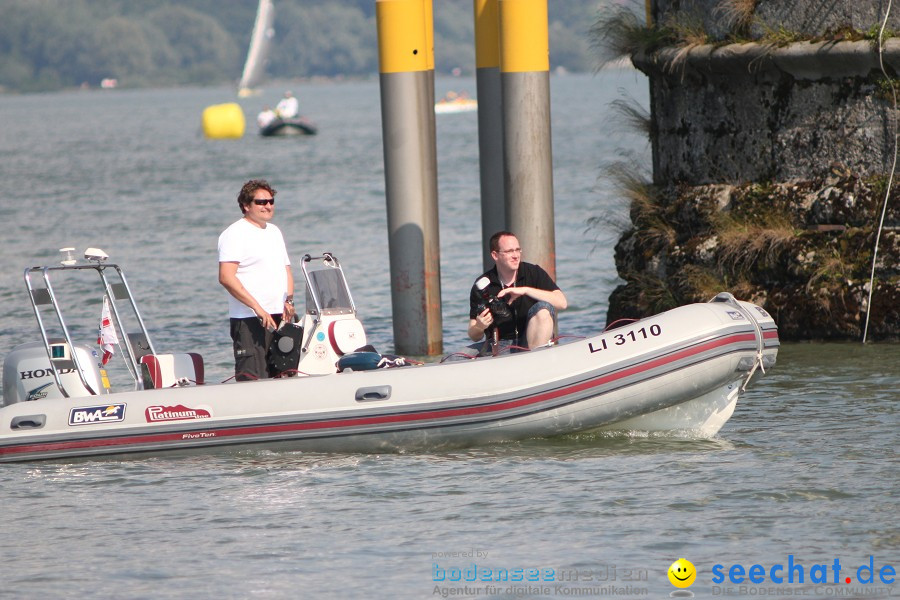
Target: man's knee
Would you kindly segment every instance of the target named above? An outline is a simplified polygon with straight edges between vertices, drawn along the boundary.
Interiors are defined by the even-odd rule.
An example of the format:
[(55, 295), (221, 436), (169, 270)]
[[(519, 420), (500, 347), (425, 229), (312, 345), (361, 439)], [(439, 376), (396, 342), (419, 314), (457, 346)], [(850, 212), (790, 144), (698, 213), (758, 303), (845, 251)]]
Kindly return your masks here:
[(530, 326), (532, 323), (545, 325), (546, 324), (551, 324), (555, 321), (556, 315), (556, 310), (549, 302), (541, 301), (534, 304), (529, 311), (528, 316), (528, 325)]
[(532, 320), (537, 322), (544, 323), (552, 322), (553, 317), (549, 310), (545, 309), (540, 309), (532, 318)]

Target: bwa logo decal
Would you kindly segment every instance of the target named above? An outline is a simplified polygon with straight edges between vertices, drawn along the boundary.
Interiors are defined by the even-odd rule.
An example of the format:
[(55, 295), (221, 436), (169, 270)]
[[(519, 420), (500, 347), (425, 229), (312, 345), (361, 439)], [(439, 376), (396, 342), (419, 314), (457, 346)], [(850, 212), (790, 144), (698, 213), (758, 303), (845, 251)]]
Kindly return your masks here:
[(124, 403), (97, 406), (85, 407), (79, 407), (71, 409), (68, 423), (70, 426), (77, 425), (84, 425), (124, 421), (126, 404)]

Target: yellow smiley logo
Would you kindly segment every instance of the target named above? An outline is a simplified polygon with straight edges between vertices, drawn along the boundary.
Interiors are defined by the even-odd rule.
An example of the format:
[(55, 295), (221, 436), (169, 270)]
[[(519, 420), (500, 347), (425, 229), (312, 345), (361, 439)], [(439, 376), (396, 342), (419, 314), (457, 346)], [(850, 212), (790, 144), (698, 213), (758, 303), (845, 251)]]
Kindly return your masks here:
[(696, 569), (692, 563), (684, 558), (680, 558), (673, 563), (669, 568), (667, 573), (670, 581), (675, 587), (682, 588), (687, 588), (695, 581), (697, 573)]

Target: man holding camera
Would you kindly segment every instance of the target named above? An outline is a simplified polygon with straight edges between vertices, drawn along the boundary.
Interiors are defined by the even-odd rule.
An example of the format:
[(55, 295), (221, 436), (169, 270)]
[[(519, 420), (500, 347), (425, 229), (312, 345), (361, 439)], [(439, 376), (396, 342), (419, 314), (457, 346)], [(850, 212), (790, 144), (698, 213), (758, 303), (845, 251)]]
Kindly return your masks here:
[[(499, 332), (499, 339), (517, 346), (531, 349), (550, 344), (553, 333), (556, 312), (567, 307), (566, 297), (550, 276), (539, 266), (521, 261), (522, 251), (517, 237), (509, 231), (499, 231), (490, 238), (490, 251), (496, 265), (481, 276), (489, 281), (483, 290), (474, 284), (470, 294), (470, 319), (467, 334), (473, 341), (477, 342), (486, 336), (490, 342), (495, 327)], [(502, 306), (492, 311), (490, 306), (492, 298), (507, 303), (509, 311), (502, 310)]]

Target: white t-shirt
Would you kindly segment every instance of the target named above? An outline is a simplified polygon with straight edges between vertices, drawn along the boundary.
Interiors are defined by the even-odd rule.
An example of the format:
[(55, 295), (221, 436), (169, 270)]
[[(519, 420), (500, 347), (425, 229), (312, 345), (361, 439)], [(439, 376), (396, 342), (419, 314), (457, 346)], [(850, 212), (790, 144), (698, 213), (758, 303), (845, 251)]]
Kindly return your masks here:
[(257, 121), (259, 127), (264, 127), (268, 125), (274, 121), (277, 117), (276, 113), (271, 110), (267, 110), (259, 113)]
[(284, 98), (279, 101), (276, 107), (276, 111), (282, 118), (291, 118), (296, 117), (299, 111), (299, 100), (295, 97), (291, 96), (291, 97)]
[[(219, 262), (238, 262), (237, 277), (245, 288), (269, 314), (282, 314), (284, 307), (284, 302), (287, 292), (287, 277), (286, 268), (290, 263), (282, 233), (278, 227), (270, 223), (264, 228), (259, 228), (242, 218), (228, 227), (220, 236), (218, 242)], [(247, 306), (228, 293), (229, 313), (230, 318), (243, 318), (254, 317), (255, 313)]]

